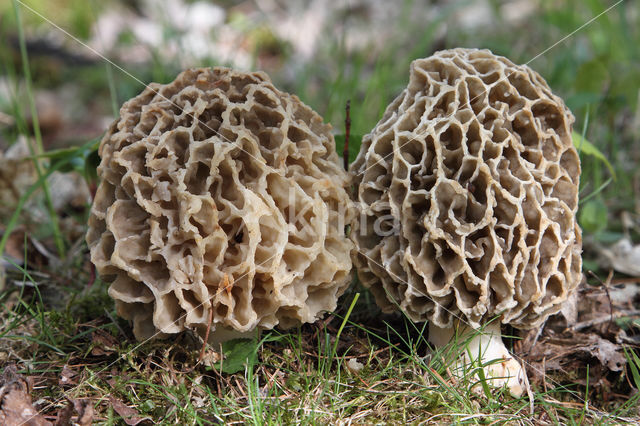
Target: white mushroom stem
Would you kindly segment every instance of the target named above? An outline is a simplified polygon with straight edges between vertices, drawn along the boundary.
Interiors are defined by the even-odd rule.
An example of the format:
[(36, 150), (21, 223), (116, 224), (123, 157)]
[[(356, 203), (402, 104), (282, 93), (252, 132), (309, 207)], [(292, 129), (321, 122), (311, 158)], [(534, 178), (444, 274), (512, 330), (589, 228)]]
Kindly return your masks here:
[(506, 385), (511, 394), (516, 397), (520, 397), (525, 389), (529, 386), (525, 371), (520, 363), (509, 353), (502, 340), (499, 322), (495, 321), (487, 324), (479, 331), (466, 326), (460, 325), (447, 328), (441, 328), (429, 322), (429, 340), (437, 349), (442, 348), (453, 341), (457, 345), (464, 345), (457, 360), (454, 364), (453, 374), (459, 378), (471, 373), (477, 381), (480, 377), (475, 371), (481, 367), (489, 385), (499, 387)]

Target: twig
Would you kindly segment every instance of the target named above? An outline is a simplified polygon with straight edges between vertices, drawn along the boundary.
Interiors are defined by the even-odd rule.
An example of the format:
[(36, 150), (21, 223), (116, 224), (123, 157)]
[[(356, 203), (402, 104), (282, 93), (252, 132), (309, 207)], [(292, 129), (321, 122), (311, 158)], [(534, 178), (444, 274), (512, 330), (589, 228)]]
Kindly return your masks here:
[(311, 336), (309, 340), (313, 341), (317, 338), (319, 331), (328, 326), (329, 324), (336, 317), (332, 314), (331, 313), (328, 317), (322, 320), (315, 323), (314, 322), (315, 327), (315, 330), (312, 336)]
[(611, 285), (628, 284), (640, 283), (640, 277), (631, 277), (629, 278), (620, 278), (612, 279), (611, 281)]
[(589, 327), (607, 322), (611, 323), (616, 319), (623, 317), (631, 317), (640, 316), (640, 310), (623, 310), (606, 316), (597, 318), (590, 320), (585, 321), (575, 324), (572, 328), (573, 330), (578, 331)]
[(345, 138), (343, 152), (343, 159), (344, 169), (348, 171), (349, 163), (349, 150), (350, 128), (351, 124), (350, 113), (350, 100), (347, 100), (346, 105), (345, 131)]
[(543, 374), (542, 380), (543, 388), (545, 393), (549, 391), (548, 390), (546, 378), (546, 356), (543, 356), (542, 361), (542, 376)]
[[(204, 358), (211, 328), (213, 319), (213, 302), (209, 309), (208, 316), (207, 327), (198, 359), (195, 364), (181, 372), (184, 373), (190, 373), (195, 370), (198, 364), (200, 364)], [(229, 284), (228, 275), (224, 274), (223, 280), (220, 282), (219, 286), (221, 286), (225, 283)], [(213, 301), (213, 297), (209, 300)], [(221, 366), (222, 364), (222, 358), (221, 360)]]
[(609, 323), (607, 326), (607, 332), (609, 331), (611, 326), (613, 323), (613, 305), (610, 294), (609, 290), (609, 286), (611, 282), (613, 275), (613, 270), (611, 269), (605, 282), (602, 281), (592, 270), (588, 272), (599, 281), (604, 289), (608, 299), (609, 303), (610, 316)]
[[(200, 354), (198, 360), (197, 364), (198, 363), (202, 362), (202, 361), (204, 357), (205, 351), (208, 341), (211, 327), (213, 319), (213, 303), (211, 303), (208, 314), (208, 318), (207, 327)], [(227, 274), (224, 274), (225, 278), (227, 277)]]

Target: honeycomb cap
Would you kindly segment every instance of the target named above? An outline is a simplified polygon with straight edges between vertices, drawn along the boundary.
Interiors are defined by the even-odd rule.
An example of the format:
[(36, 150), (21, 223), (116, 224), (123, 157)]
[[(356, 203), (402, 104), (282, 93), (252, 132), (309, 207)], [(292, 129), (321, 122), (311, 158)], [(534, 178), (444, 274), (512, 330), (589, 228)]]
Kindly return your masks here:
[(391, 311), (399, 306), (415, 321), (431, 320), (439, 327), (451, 327), (454, 316), (462, 316), (474, 327), (501, 313), (501, 322), (521, 328), (535, 327), (551, 314), (556, 312), (581, 280), (581, 232), (576, 221), (580, 168), (579, 157), (571, 139), (571, 128), (574, 118), (561, 99), (553, 94), (541, 76), (527, 66), (519, 66), (487, 50), (459, 49), (440, 51), (412, 63), (408, 87), (388, 106), (382, 118), (370, 134), (365, 136), (358, 156), (350, 169), (360, 213), (351, 234), (360, 252), (355, 258), (361, 283), (370, 288), (382, 310)]
[(93, 263), (104, 280), (110, 282), (109, 295), (114, 298), (119, 315), (132, 321), (134, 334), (139, 339), (193, 329), (204, 335), (211, 315), (213, 329), (242, 332), (314, 321), (324, 310), (335, 310), (337, 299), (350, 283), (351, 257), (354, 245), (345, 235), (345, 223), (351, 222), (353, 211), (346, 189), (347, 173), (340, 167), (330, 126), (296, 97), (277, 90), (264, 73), (243, 73), (224, 68), (188, 69), (167, 85), (153, 84), (121, 107), (120, 115), (102, 139), (99, 150), (101, 161), (98, 172), (101, 179), (90, 214), (87, 238)]

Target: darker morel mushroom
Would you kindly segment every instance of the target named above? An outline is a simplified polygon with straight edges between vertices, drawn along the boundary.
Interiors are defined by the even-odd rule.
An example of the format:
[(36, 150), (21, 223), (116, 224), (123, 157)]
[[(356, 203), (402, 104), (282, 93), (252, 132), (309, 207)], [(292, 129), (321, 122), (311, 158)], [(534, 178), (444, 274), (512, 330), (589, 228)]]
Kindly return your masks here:
[[(504, 361), (487, 368), (496, 385), (506, 384), (514, 395), (521, 395), (526, 378), (519, 363), (512, 358), (500, 340), (500, 322), (520, 328), (534, 328), (559, 309), (581, 280), (581, 233), (576, 220), (580, 168), (579, 157), (570, 137), (574, 118), (561, 99), (553, 94), (541, 76), (526, 66), (519, 66), (487, 50), (452, 49), (412, 62), (409, 85), (389, 106), (372, 132), (365, 136), (358, 157), (350, 169), (360, 213), (351, 233), (359, 251), (355, 259), (360, 281), (371, 290), (384, 312), (400, 307), (413, 321), (430, 321), (430, 340), (440, 346), (453, 338), (455, 325), (460, 327), (458, 334), (482, 327), (484, 331), (470, 342), (468, 356), (489, 360), (502, 357)], [(486, 324), (497, 315), (499, 320)]]

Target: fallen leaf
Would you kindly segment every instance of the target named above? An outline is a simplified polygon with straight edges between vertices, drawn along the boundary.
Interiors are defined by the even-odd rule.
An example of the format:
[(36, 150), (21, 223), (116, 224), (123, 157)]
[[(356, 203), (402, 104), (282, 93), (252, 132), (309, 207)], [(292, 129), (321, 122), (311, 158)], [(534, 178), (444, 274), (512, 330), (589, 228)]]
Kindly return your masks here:
[[(628, 361), (624, 353), (624, 346), (640, 344), (639, 336), (632, 334), (636, 329), (633, 325), (634, 318), (640, 317), (640, 309), (637, 308), (640, 297), (640, 288), (633, 279), (616, 279), (601, 279), (602, 285), (582, 285), (577, 292), (576, 313), (571, 305), (562, 315), (550, 317), (542, 329), (532, 330), (523, 335), (523, 339), (514, 343), (514, 351), (526, 361), (530, 382), (541, 384), (580, 384), (584, 386), (588, 383), (588, 389), (596, 394), (611, 392), (611, 378), (618, 376), (625, 370)], [(572, 324), (571, 318), (577, 313), (577, 321)], [(626, 324), (627, 332), (620, 326)]]
[(68, 400), (65, 407), (58, 411), (57, 418), (54, 426), (63, 426), (70, 425), (73, 413), (73, 404), (71, 400)]
[(620, 350), (621, 348), (617, 345), (596, 335), (592, 334), (590, 338), (589, 346), (586, 347), (591, 355), (595, 355), (602, 365), (606, 366), (611, 371), (622, 371), (627, 362), (626, 358)]
[(48, 426), (53, 424), (43, 417), (33, 405), (30, 393), (31, 387), (27, 379), (18, 374), (14, 363), (6, 366), (0, 380), (0, 424), (4, 426), (16, 426), (20, 425), (35, 426)]
[(640, 245), (633, 245), (630, 240), (626, 238), (623, 238), (609, 247), (600, 247), (600, 254), (602, 258), (604, 266), (610, 267), (616, 271), (633, 276), (640, 276)]
[(151, 420), (151, 417), (140, 417), (139, 413), (133, 408), (126, 405), (121, 401), (117, 399), (112, 396), (109, 396), (109, 399), (113, 408), (122, 418), (127, 425), (132, 426), (136, 425), (146, 420)]
[(529, 373), (533, 375), (534, 379), (544, 380), (544, 374), (549, 371), (556, 371), (568, 373), (575, 372), (589, 363), (595, 361), (600, 365), (599, 369), (591, 368), (589, 372), (593, 374), (597, 369), (602, 377), (609, 371), (617, 372), (623, 370), (627, 362), (622, 347), (592, 332), (580, 332), (568, 330), (558, 335), (550, 330), (546, 330), (545, 335), (540, 338), (533, 346), (527, 341), (532, 340), (536, 333), (535, 329), (527, 337), (524, 342), (521, 355), (533, 368), (529, 369)]
[(75, 385), (77, 384), (77, 382), (74, 378), (77, 374), (76, 372), (72, 370), (69, 366), (65, 364), (61, 372), (60, 377), (58, 382), (60, 386), (64, 386)]
[(90, 400), (81, 399), (77, 399), (72, 401), (77, 415), (76, 424), (83, 426), (87, 426), (91, 425), (94, 415), (94, 410), (93, 405)]
[(107, 355), (114, 352), (116, 347), (118, 346), (118, 341), (114, 336), (104, 330), (98, 329), (92, 333), (92, 344), (91, 355), (96, 356), (100, 356)]
[(572, 138), (574, 145), (580, 152), (580, 153), (592, 156), (596, 158), (605, 164), (612, 176), (615, 178), (616, 174), (611, 164), (608, 160), (605, 155), (600, 152), (598, 148), (580, 134), (573, 130), (572, 134)]
[[(92, 424), (94, 414), (94, 410), (91, 401), (83, 399), (68, 399), (65, 407), (59, 411), (56, 419), (55, 426), (64, 426), (71, 425), (88, 426)], [(74, 413), (78, 414), (74, 419)]]

